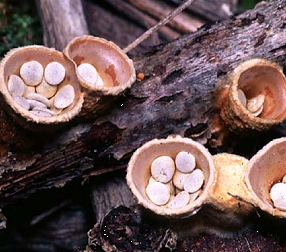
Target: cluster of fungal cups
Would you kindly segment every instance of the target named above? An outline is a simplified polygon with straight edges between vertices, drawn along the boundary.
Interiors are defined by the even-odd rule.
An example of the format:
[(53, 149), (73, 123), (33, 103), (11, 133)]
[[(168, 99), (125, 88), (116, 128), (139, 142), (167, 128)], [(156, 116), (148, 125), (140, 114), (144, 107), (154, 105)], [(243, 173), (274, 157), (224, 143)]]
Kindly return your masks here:
[(154, 139), (146, 143), (134, 152), (129, 162), (126, 176), (128, 185), (139, 204), (159, 215), (174, 218), (184, 218), (196, 214), (202, 207), (221, 224), (237, 226), (243, 225), (245, 218), (254, 210), (253, 205), (270, 215), (286, 219), (286, 178), (285, 163), (286, 137), (271, 141), (259, 151), (249, 160), (237, 155), (222, 153), (213, 156), (200, 144), (190, 139), (177, 136), (171, 136), (166, 139)]
[(196, 168), (196, 164), (195, 157), (190, 153), (182, 151), (176, 155), (175, 162), (171, 157), (167, 156), (161, 156), (157, 158), (152, 162), (151, 167), (151, 176), (149, 180), (148, 184), (146, 188), (146, 192), (151, 201), (155, 204), (160, 206), (164, 205), (169, 208), (180, 208), (188, 205), (190, 201), (194, 201), (199, 195), (204, 182), (204, 175), (201, 169)]
[(26, 129), (39, 132), (52, 131), (59, 129), (76, 116), (87, 118), (95, 117), (109, 108), (118, 95), (123, 92), (133, 84), (136, 79), (135, 71), (132, 60), (117, 46), (113, 43), (104, 39), (91, 36), (83, 36), (72, 39), (63, 52), (42, 46), (33, 45), (13, 49), (7, 53), (0, 63), (0, 100), (2, 106), (14, 121), (18, 123)]
[(58, 62), (51, 62), (44, 68), (36, 59), (25, 63), (21, 66), (19, 72), (20, 76), (13, 74), (9, 76), (8, 85), (8, 90), (13, 97), (14, 101), (27, 110), (30, 110), (32, 114), (40, 116), (48, 117), (60, 114), (63, 110), (72, 104), (75, 98), (75, 92), (72, 85), (68, 84), (60, 88), (57, 87), (64, 81), (66, 73), (64, 66)]

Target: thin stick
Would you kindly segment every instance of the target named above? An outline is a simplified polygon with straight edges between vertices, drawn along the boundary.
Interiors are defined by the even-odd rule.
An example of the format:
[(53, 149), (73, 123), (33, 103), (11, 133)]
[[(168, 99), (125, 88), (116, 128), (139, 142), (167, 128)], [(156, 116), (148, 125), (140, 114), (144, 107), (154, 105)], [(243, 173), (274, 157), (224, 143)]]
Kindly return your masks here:
[(185, 0), (184, 2), (173, 11), (168, 14), (165, 18), (159, 21), (156, 25), (152, 27), (144, 33), (134, 41), (125, 48), (123, 49), (124, 53), (127, 53), (136, 47), (151, 35), (163, 26), (165, 25), (177, 15), (181, 12), (196, 0)]
[(255, 210), (258, 217), (260, 218), (261, 216), (258, 211), (258, 209), (255, 204), (252, 203), (248, 201), (237, 195), (234, 195), (228, 192), (226, 193), (231, 196), (237, 200), (243, 202), (252, 206)]

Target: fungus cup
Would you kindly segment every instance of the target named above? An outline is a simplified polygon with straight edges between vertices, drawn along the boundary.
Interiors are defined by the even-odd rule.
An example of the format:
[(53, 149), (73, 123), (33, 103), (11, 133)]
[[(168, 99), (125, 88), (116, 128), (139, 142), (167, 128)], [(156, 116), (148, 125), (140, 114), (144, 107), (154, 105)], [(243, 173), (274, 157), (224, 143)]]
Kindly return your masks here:
[[(266, 131), (272, 126), (280, 123), (286, 118), (286, 80), (281, 67), (277, 64), (264, 59), (257, 58), (253, 58), (240, 63), (228, 76), (227, 81), (230, 85), (229, 90), (228, 97), (221, 110), (221, 115), (229, 129), (234, 132), (251, 133), (254, 131)], [(255, 114), (250, 112), (238, 97), (242, 90), (248, 101), (263, 94), (264, 98), (263, 108)]]
[[(75, 72), (73, 63), (62, 53), (53, 49), (47, 48), (43, 46), (38, 46), (34, 45), (14, 49), (7, 53), (7, 54), (1, 62), (0, 67), (0, 99), (4, 108), (14, 120), (27, 129), (40, 132), (45, 131), (52, 131), (62, 127), (80, 112), (83, 102), (83, 94)], [(74, 97), (72, 103), (58, 114), (52, 113), (47, 117), (46, 112), (39, 112), (27, 110), (25, 99), (21, 96), (17, 96), (16, 101), (8, 87), (9, 78), (13, 75), (20, 76), (24, 73), (22, 67), (22, 73), (19, 72), (24, 63), (35, 61), (44, 68), (51, 62), (57, 62), (64, 66), (66, 74), (62, 82), (58, 86), (58, 91), (69, 84), (73, 87)], [(27, 83), (25, 94), (33, 96), (32, 92), (36, 89)], [(42, 95), (36, 94), (38, 97), (34, 97), (33, 104), (40, 101), (37, 99)], [(48, 98), (42, 97), (42, 101)], [(35, 86), (40, 84), (31, 83)]]
[(221, 223), (227, 224), (229, 226), (239, 226), (243, 225), (243, 222), (247, 215), (253, 211), (253, 208), (249, 191), (244, 182), (244, 178), (247, 167), (249, 161), (245, 158), (237, 155), (225, 153), (221, 153), (213, 156), (217, 177), (215, 184), (209, 194), (208, 203), (213, 207), (214, 211), (212, 211), (213, 217), (219, 219)]
[[(135, 151), (130, 160), (127, 170), (127, 183), (136, 199), (141, 205), (155, 213), (170, 218), (182, 218), (190, 216), (198, 212), (203, 205), (207, 202), (208, 195), (215, 181), (215, 177), (216, 177), (214, 165), (211, 155), (205, 147), (198, 143), (190, 139), (177, 136), (172, 136), (165, 139), (155, 139), (146, 143), (141, 147)], [(146, 194), (146, 189), (151, 173), (151, 163), (157, 158), (161, 156), (168, 156), (175, 160), (177, 154), (182, 151), (192, 153), (196, 160), (196, 165), (198, 169), (202, 170), (205, 178), (201, 194), (194, 201), (190, 201), (187, 205), (179, 208), (170, 208), (167, 206), (159, 206), (153, 203)]]
[(281, 182), (286, 173), (286, 159), (285, 155), (286, 151), (286, 138), (284, 137), (282, 138), (276, 139), (270, 142), (266, 145), (252, 157), (249, 163), (245, 176), (245, 182), (248, 188), (252, 198), (252, 202), (259, 208), (273, 216), (281, 218), (286, 218), (286, 211), (282, 211), (274, 207), (273, 203), (270, 197), (270, 190), (272, 186), (276, 183)]
[(76, 73), (85, 93), (85, 97), (81, 116), (86, 117), (94, 116), (94, 115), (99, 114), (102, 109), (106, 109), (111, 104), (114, 98), (131, 86), (136, 79), (135, 71), (132, 60), (116, 45), (114, 43), (101, 38), (90, 36), (82, 36), (74, 39), (68, 44), (64, 51), (64, 52), (70, 60), (74, 62)]

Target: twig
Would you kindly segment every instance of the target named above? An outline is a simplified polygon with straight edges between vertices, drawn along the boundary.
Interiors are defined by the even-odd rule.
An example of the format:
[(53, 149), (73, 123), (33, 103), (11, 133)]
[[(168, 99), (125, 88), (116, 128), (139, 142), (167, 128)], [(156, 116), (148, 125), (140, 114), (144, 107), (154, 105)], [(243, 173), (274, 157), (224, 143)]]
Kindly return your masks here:
[(3, 213), (2, 212), (1, 208), (0, 211), (0, 229), (5, 229), (6, 228), (6, 224), (7, 220)]
[(257, 210), (258, 209), (256, 205), (248, 201), (237, 195), (234, 195), (228, 192), (227, 194), (231, 196), (237, 200), (249, 205), (251, 205), (255, 210), (258, 217), (260, 218), (261, 216)]
[(30, 222), (30, 224), (31, 226), (36, 225), (44, 220), (48, 217), (50, 216), (59, 210), (71, 204), (71, 200), (66, 200), (64, 201), (58, 205), (44, 212), (39, 215), (35, 216)]
[(173, 11), (168, 14), (165, 18), (160, 21), (154, 26), (148, 30), (139, 37), (125, 48), (124, 48), (123, 52), (127, 53), (133, 49), (141, 43), (151, 35), (163, 26), (165, 25), (177, 15), (181, 12), (196, 0), (185, 0), (184, 2)]

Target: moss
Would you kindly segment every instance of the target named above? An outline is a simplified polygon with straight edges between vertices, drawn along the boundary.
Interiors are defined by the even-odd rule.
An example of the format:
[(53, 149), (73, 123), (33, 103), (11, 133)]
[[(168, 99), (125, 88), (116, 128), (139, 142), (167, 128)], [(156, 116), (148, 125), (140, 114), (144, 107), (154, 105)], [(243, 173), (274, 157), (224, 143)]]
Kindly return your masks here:
[(26, 45), (35, 44), (42, 44), (42, 30), (40, 21), (34, 1), (26, 0), (0, 0), (0, 57), (3, 57), (4, 54), (12, 48)]
[(244, 10), (253, 9), (257, 3), (263, 1), (261, 0), (239, 0), (239, 4), (238, 4), (240, 9)]

